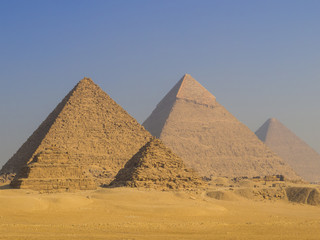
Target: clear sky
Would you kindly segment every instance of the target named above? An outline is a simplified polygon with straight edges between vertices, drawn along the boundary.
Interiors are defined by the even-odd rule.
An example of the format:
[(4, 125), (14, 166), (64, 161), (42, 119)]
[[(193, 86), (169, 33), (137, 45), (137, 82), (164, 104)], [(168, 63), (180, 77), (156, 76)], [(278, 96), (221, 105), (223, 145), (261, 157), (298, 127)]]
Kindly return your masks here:
[(241, 121), (254, 131), (270, 117), (276, 117), (320, 153), (320, 1), (271, 0), (267, 1), (195, 0), (122, 0), (104, 1), (92, 0), (88, 1), (74, 0), (27, 0), (0, 0), (0, 71), (1, 75), (0, 100), (0, 166), (6, 162), (32, 133), (75, 84), (85, 76), (90, 77), (105, 91), (141, 123), (142, 123), (161, 99), (186, 72), (190, 74), (216, 96), (218, 101)]

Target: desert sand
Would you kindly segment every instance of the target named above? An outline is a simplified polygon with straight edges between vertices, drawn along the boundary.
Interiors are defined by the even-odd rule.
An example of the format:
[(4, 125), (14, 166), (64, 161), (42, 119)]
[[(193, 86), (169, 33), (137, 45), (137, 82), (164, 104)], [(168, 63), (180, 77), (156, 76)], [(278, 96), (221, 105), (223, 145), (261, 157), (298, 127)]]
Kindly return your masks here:
[[(204, 191), (162, 191), (122, 187), (118, 188), (100, 188), (96, 190), (79, 191), (68, 193), (56, 193), (46, 194), (24, 189), (9, 189), (5, 186), (0, 187), (0, 239), (121, 239), (292, 239), (319, 239), (320, 233), (320, 207), (297, 203), (292, 203), (280, 198), (263, 199), (251, 197), (245, 197), (235, 193), (237, 189), (252, 189), (257, 183), (245, 180), (233, 186), (225, 179), (216, 179), (210, 190)], [(207, 192), (223, 192), (222, 198), (214, 197)], [(256, 187), (261, 188), (264, 183), (258, 183)]]

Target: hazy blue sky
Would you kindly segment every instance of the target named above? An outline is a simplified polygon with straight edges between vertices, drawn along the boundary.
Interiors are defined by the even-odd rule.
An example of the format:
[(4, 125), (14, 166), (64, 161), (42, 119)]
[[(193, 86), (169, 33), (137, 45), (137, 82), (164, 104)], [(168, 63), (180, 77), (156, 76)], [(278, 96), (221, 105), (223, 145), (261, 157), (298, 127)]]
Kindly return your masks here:
[(217, 97), (217, 100), (239, 119), (254, 131), (270, 117), (276, 117), (319, 152), (320, 146), (320, 1), (296, 1), (292, 0), (258, 1), (171, 0), (145, 1), (136, 0), (92, 1), (0, 0), (0, 71), (1, 75), (0, 102), (0, 166), (8, 160), (76, 83), (85, 76), (91, 77), (104, 90), (140, 122), (144, 121), (159, 101), (185, 73), (189, 73)]

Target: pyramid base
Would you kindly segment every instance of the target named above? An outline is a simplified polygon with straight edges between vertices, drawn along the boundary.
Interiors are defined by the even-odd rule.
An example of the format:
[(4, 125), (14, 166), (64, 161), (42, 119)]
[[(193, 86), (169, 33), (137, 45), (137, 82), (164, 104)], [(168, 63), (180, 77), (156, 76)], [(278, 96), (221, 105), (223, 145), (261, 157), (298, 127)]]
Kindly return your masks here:
[(83, 190), (95, 190), (97, 187), (95, 183), (92, 179), (81, 179), (77, 178), (73, 179), (25, 179), (21, 178), (19, 179), (14, 179), (10, 184), (11, 187), (21, 189), (29, 189), (39, 191), (58, 191)]
[(200, 179), (197, 181), (194, 179), (187, 181), (162, 181), (152, 180), (148, 179), (150, 180), (141, 181), (137, 180), (127, 181), (115, 181), (110, 184), (111, 187), (122, 187), (143, 188), (147, 188), (159, 190), (191, 190), (200, 189), (205, 187), (204, 183)]

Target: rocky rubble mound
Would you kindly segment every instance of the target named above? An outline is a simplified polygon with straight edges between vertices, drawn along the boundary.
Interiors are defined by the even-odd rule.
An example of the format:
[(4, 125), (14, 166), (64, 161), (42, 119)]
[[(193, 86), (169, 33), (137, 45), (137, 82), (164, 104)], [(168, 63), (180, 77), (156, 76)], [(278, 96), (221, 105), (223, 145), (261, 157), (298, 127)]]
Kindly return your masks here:
[(306, 204), (319, 206), (320, 204), (320, 194), (319, 190), (315, 188), (305, 187), (290, 187), (286, 188), (286, 193), (289, 201), (293, 202)]
[(13, 179), (15, 175), (14, 174), (10, 174), (11, 173), (7, 174), (4, 174), (0, 175), (0, 184), (6, 183), (10, 183)]
[(126, 164), (119, 172), (116, 176), (114, 181), (109, 185), (114, 187), (117, 186), (140, 187), (151, 188), (162, 190), (177, 189), (194, 189), (203, 187), (204, 183), (200, 177), (191, 169), (186, 168), (181, 158), (176, 155), (158, 139), (154, 138), (141, 148)]

